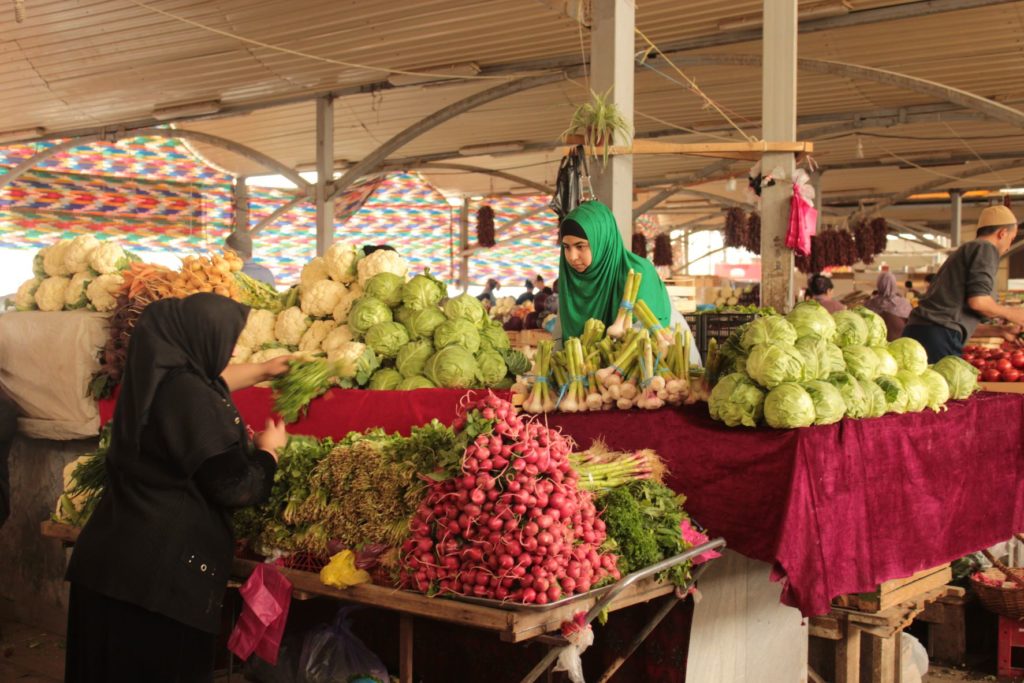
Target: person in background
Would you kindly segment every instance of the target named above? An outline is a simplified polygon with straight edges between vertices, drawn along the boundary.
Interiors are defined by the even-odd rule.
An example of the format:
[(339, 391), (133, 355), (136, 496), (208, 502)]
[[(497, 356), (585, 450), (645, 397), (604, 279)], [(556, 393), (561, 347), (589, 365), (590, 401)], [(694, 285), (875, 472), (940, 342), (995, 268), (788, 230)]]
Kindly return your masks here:
[(920, 298), (921, 294), (919, 291), (914, 288), (913, 281), (907, 280), (904, 284), (905, 291), (914, 298)]
[(230, 517), (234, 509), (259, 504), (269, 496), (277, 466), (277, 452), (285, 446), (287, 437), (283, 423), (267, 419), (266, 430), (256, 434), (252, 444), (230, 393), (288, 372), (287, 355), (264, 363), (227, 365), (248, 316), (248, 307), (216, 294), (200, 293), (181, 299), (163, 299), (150, 304), (141, 315), (130, 340), (125, 371), (112, 423), (111, 443), (105, 461), (108, 485), (74, 547), (66, 578), (70, 581), (65, 674), (66, 683), (212, 683), (217, 639), (222, 622), (222, 604), (231, 569), (234, 546)]
[(892, 341), (902, 336), (904, 328), (913, 309), (909, 301), (899, 293), (895, 277), (890, 272), (882, 272), (878, 275), (875, 294), (865, 302), (864, 306), (879, 315), (884, 320), (887, 330), (887, 340)]
[(533, 301), (535, 297), (533, 292), (534, 288), (533, 280), (527, 279), (524, 282), (525, 290), (527, 290), (516, 299), (516, 305), (521, 305), (529, 301)]
[(538, 292), (545, 290), (545, 283), (543, 278), (540, 274), (536, 274), (534, 280), (534, 284), (535, 288)]
[[(917, 308), (911, 314), (902, 336), (920, 341), (928, 353), (929, 363), (933, 363), (948, 355), (959, 355), (968, 339), (977, 332), (984, 336), (997, 336), (1019, 344), (1019, 334), (1024, 323), (1024, 308), (1003, 306), (996, 300), (996, 279), (1001, 256), (1008, 251), (1018, 232), (1018, 221), (1010, 208), (1000, 205), (986, 207), (979, 216), (975, 239), (960, 246), (944, 263)], [(984, 319), (1003, 318), (1009, 325), (982, 324)]]
[(243, 267), (241, 272), (254, 279), (276, 287), (275, 277), (267, 267), (253, 261), (253, 243), (251, 235), (247, 233), (231, 232), (225, 240), (225, 245), (243, 259)]
[(544, 288), (548, 295), (545, 302), (545, 313), (557, 315), (559, 303), (558, 293), (559, 279), (556, 277), (552, 288)]
[(830, 313), (834, 313), (838, 311), (845, 310), (846, 306), (839, 302), (832, 299), (832, 294), (834, 287), (832, 280), (827, 276), (820, 274), (815, 274), (809, 279), (807, 290), (807, 298), (817, 301)]
[(485, 304), (488, 308), (496, 303), (496, 298), (495, 291), (500, 289), (500, 283), (496, 280), (492, 278), (487, 280), (484, 290), (476, 297)]
[(930, 273), (925, 276), (924, 280), (927, 286), (926, 289), (926, 294), (928, 288), (929, 290), (936, 277), (936, 274)]

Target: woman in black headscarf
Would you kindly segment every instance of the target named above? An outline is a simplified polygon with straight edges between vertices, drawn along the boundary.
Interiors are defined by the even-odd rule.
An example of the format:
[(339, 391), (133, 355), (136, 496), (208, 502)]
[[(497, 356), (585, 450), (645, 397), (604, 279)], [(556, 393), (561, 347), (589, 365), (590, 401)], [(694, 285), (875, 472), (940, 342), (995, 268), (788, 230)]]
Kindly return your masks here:
[(249, 308), (215, 294), (197, 294), (187, 298), (160, 300), (148, 306), (137, 323), (129, 345), (127, 363), (112, 425), (112, 440), (106, 459), (108, 487), (77, 541), (66, 576), (71, 583), (65, 680), (70, 683), (185, 683), (213, 681), (215, 637), (221, 626), (221, 609), (233, 553), (231, 509), (261, 503), (269, 494), (276, 468), (277, 452), (287, 441), (282, 423), (268, 421), (266, 430), (256, 435), (253, 447), (229, 392), (288, 371), (285, 360), (226, 369)]

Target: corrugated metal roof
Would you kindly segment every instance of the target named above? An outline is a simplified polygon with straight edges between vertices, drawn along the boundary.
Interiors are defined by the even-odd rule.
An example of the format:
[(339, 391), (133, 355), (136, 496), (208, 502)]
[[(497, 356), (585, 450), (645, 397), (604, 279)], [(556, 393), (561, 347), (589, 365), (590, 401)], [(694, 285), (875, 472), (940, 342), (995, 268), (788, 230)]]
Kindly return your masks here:
[[(295, 167), (309, 167), (315, 160), (314, 104), (295, 100), (320, 92), (380, 84), (391, 71), (438, 72), (458, 64), (477, 63), (484, 76), (499, 68), (505, 76), (341, 95), (335, 103), (335, 155), (340, 160), (360, 160), (387, 139), (431, 113), (476, 92), (503, 82), (518, 64), (565, 63), (589, 48), (589, 31), (560, 11), (577, 0), (422, 0), (404, 3), (304, 0), (282, 3), (269, 0), (32, 0), (24, 24), (14, 23), (12, 11), (0, 14), (0, 92), (4, 92), (0, 131), (43, 127), (50, 133), (147, 121), (155, 108), (188, 102), (219, 101), (224, 111), (290, 101), (241, 115), (184, 122), (183, 127), (231, 138)], [(882, 68), (958, 88), (1005, 103), (1024, 103), (1023, 2), (1004, 2), (926, 16), (818, 30), (799, 36), (800, 57)], [(815, 139), (825, 195), (887, 194), (966, 170), (965, 165), (930, 166), (941, 161), (993, 156), (1024, 157), (1024, 132), (991, 120), (952, 120), (860, 128)], [(553, 183), (559, 155), (554, 143), (587, 92), (584, 77), (540, 87), (483, 105), (435, 128), (393, 153), (392, 158), (449, 157), (451, 161), (505, 170), (535, 182)], [(679, 75), (662, 59), (636, 73), (636, 130), (643, 136), (680, 128), (708, 130), (705, 135), (678, 133), (667, 140), (740, 139), (704, 101), (679, 83)], [(798, 115), (850, 121), (873, 112), (941, 103), (935, 96), (874, 82), (801, 70), (799, 77)], [(658, 45), (668, 46), (720, 36), (730, 21), (759, 14), (761, 0), (637, 0), (637, 27)], [(759, 40), (682, 52), (683, 70), (749, 134), (759, 136), (761, 76), (760, 68), (689, 64), (704, 55), (760, 55)], [(696, 157), (637, 157), (635, 176), (641, 186), (678, 180), (713, 162)], [(469, 192), (521, 190), (516, 182), (446, 170), (427, 171), (442, 186)], [(515, 155), (460, 157), (460, 147), (505, 141), (551, 147)], [(195, 146), (215, 164), (246, 175), (265, 172), (253, 162), (208, 145)], [(892, 0), (850, 0), (853, 13), (917, 3)], [(1004, 171), (971, 178), (969, 185), (1024, 182)], [(717, 177), (744, 176), (749, 163), (739, 161)], [(917, 168), (895, 158), (926, 160), (929, 168)], [(819, 6), (822, 0), (801, 0), (801, 7)], [(802, 124), (804, 133), (822, 124)]]

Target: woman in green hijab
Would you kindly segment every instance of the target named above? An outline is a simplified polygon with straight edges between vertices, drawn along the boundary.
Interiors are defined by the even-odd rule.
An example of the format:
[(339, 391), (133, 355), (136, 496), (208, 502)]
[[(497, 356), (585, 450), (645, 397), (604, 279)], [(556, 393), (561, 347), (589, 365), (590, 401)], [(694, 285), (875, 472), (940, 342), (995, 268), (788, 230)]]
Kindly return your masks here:
[[(587, 319), (596, 318), (611, 326), (616, 318), (627, 276), (631, 269), (642, 274), (638, 299), (645, 301), (663, 326), (679, 324), (684, 329), (689, 329), (682, 316), (674, 312), (665, 286), (652, 263), (626, 249), (612, 213), (602, 202), (590, 201), (581, 204), (566, 216), (560, 225), (559, 236), (562, 248), (559, 269), (559, 320), (562, 338), (580, 336)], [(699, 365), (699, 352), (690, 357)]]

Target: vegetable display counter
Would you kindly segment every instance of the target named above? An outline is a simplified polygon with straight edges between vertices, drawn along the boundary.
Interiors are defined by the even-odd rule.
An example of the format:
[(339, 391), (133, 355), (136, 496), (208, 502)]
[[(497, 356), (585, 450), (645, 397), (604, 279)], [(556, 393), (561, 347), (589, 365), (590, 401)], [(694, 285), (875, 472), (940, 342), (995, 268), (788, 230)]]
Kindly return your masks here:
[[(1007, 539), (1024, 526), (1024, 395), (981, 393), (965, 401), (950, 401), (948, 411), (883, 416), (795, 430), (731, 429), (709, 419), (705, 405), (654, 411), (579, 413), (542, 416), (586, 448), (598, 437), (617, 450), (654, 449), (665, 460), (670, 472), (666, 483), (687, 495), (687, 510), (716, 536), (723, 536), (734, 551), (773, 565), (773, 578), (783, 581), (782, 601), (809, 616), (826, 613), (833, 596), (873, 590), (882, 581), (906, 576)], [(310, 405), (308, 415), (288, 428), (294, 433), (337, 437), (374, 427), (403, 433), (434, 418), (451, 423), (466, 392), (458, 390), (423, 389), (405, 392), (333, 390)], [(236, 404), (250, 426), (262, 425), (270, 413), (270, 390), (254, 388), (235, 393)], [(110, 418), (113, 403), (107, 400), (99, 406), (103, 422)], [(981, 504), (997, 492), (999, 504)]]

